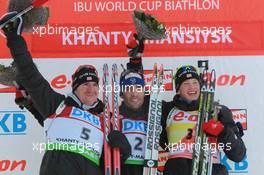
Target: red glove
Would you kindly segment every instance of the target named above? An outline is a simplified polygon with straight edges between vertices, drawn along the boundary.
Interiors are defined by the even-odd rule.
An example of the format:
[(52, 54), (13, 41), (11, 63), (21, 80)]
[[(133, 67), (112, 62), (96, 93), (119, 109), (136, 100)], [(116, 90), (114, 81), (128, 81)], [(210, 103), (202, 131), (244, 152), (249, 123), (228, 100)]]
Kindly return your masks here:
[(214, 144), (217, 143), (217, 138), (215, 137), (208, 137), (208, 141), (210, 144)]
[(222, 132), (224, 128), (223, 124), (219, 121), (213, 120), (215, 119), (211, 119), (207, 122), (204, 122), (202, 126), (202, 130), (206, 133), (212, 136), (216, 136), (216, 137)]
[(128, 45), (127, 44), (128, 51), (128, 55), (133, 58), (141, 58), (143, 54), (144, 50), (144, 39), (139, 39), (137, 34), (136, 33), (132, 36), (134, 37), (130, 39)]
[(135, 38), (135, 37), (137, 35), (134, 34), (135, 36), (133, 36), (134, 37), (130, 39), (128, 44), (127, 47), (128, 49), (132, 49), (137, 47), (138, 46), (138, 42)]

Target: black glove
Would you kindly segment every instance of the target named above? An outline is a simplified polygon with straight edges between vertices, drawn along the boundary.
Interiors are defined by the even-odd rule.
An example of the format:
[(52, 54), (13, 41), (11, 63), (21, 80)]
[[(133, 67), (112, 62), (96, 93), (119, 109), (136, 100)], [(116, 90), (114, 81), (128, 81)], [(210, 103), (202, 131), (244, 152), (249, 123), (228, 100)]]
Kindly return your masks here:
[(243, 127), (241, 123), (240, 122), (236, 122), (237, 132), (241, 138), (242, 136), (243, 138), (244, 134)]
[(225, 166), (221, 164), (213, 164), (212, 173), (214, 175), (228, 175), (228, 172)]
[(128, 55), (133, 58), (135, 58), (142, 57), (144, 50), (144, 39), (139, 39), (137, 34), (136, 33), (133, 35), (133, 39), (129, 41), (128, 46), (127, 44), (128, 51)]
[[(13, 21), (11, 21), (5, 25), (2, 29), (4, 32), (7, 38), (8, 38), (13, 35), (21, 35), (23, 28), (23, 20), (21, 16), (20, 16)], [(9, 12), (0, 19), (0, 25), (4, 24), (7, 21), (13, 17), (18, 13), (16, 12)]]
[(141, 57), (137, 58), (130, 58), (130, 60), (127, 64), (127, 70), (128, 70), (141, 73), (141, 74), (145, 73), (143, 71), (142, 61)]
[(44, 125), (44, 117), (42, 117), (42, 116), (34, 106), (35, 105), (32, 105), (29, 111), (31, 112), (31, 113), (38, 122), (43, 128)]
[(22, 109), (26, 108), (34, 117), (39, 123), (43, 128), (44, 122), (44, 118), (42, 116), (34, 106), (31, 98), (24, 88), (24, 87), (16, 83), (16, 94), (15, 103)]
[(219, 136), (219, 141), (224, 142), (223, 140), (227, 140), (225, 138), (229, 137), (227, 136), (232, 136), (233, 139), (235, 133), (236, 137), (237, 137), (241, 138), (244, 134), (243, 132), (243, 128), (240, 122), (235, 123), (233, 119), (231, 110), (227, 108), (228, 107), (222, 105), (222, 107), (220, 111), (218, 116), (218, 120), (224, 125), (224, 129), (222, 133)]
[(124, 163), (127, 158), (131, 155), (131, 146), (128, 141), (125, 135), (119, 131), (115, 130), (111, 131), (108, 135), (108, 140), (109, 140), (108, 142), (111, 148), (119, 147), (118, 148), (120, 149), (121, 157), (121, 163)]
[(143, 74), (142, 58), (141, 58), (143, 54), (144, 50), (144, 41), (143, 39), (139, 40), (137, 34), (134, 34), (133, 36), (133, 40), (131, 40), (127, 46), (128, 50), (128, 54), (130, 57), (130, 59), (128, 63), (127, 64), (127, 69), (130, 70), (137, 72), (141, 72), (139, 73)]
[(30, 110), (30, 109), (32, 106), (32, 101), (29, 95), (23, 87), (17, 83), (16, 84), (16, 90), (15, 103), (22, 109), (26, 108), (26, 109)]

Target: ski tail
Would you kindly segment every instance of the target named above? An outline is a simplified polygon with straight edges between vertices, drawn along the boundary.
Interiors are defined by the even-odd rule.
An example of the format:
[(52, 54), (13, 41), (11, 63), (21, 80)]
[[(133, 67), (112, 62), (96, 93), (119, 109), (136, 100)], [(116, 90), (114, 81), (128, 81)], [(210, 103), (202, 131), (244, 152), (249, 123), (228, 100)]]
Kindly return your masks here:
[(207, 78), (206, 76), (207, 72), (205, 69), (201, 77), (201, 90), (199, 102), (198, 117), (198, 119), (196, 127), (195, 145), (193, 149), (192, 169), (192, 175), (199, 175), (200, 158), (201, 152), (202, 143), (203, 139), (202, 124), (204, 122), (205, 116), (205, 106), (207, 98)]
[[(216, 77), (216, 73), (214, 69), (213, 69), (209, 75), (208, 82), (208, 96), (206, 106), (206, 115), (205, 122), (209, 121), (212, 117), (212, 111), (214, 100), (215, 89)], [(203, 143), (204, 145), (208, 145), (208, 147), (205, 147), (207, 148), (203, 150), (201, 166), (201, 175), (211, 175), (212, 167), (211, 153), (210, 144), (208, 141), (208, 136), (206, 133), (203, 138)]]
[[(214, 101), (215, 85), (216, 77), (215, 70), (213, 69), (210, 74), (207, 75), (208, 79), (207, 84), (207, 97), (205, 111), (205, 122), (208, 122), (212, 117), (212, 105)], [(211, 154), (210, 145), (209, 147), (210, 143), (208, 141), (208, 135), (206, 134), (204, 134), (203, 139), (203, 145), (207, 145), (205, 149), (202, 150), (202, 159), (200, 167), (201, 171), (201, 175), (210, 175)]]
[[(112, 67), (112, 115), (113, 113), (112, 121), (113, 129), (116, 130), (120, 131), (120, 124), (119, 107), (118, 99), (119, 97), (119, 90), (118, 73), (118, 69), (116, 64), (113, 64)], [(120, 175), (121, 172), (120, 167), (120, 152), (119, 148), (114, 148), (113, 151), (113, 174), (116, 175)]]
[(160, 89), (162, 88), (164, 75), (163, 65), (161, 65), (159, 73), (157, 68), (157, 64), (155, 62), (154, 67), (154, 69), (152, 82), (149, 108), (148, 121), (147, 134), (147, 138), (145, 148), (145, 155), (144, 164), (143, 175), (156, 175), (157, 173), (158, 161), (158, 157), (159, 137), (160, 136), (162, 129), (160, 123), (162, 112), (162, 103), (160, 95)]
[(150, 100), (149, 104), (148, 121), (147, 132), (145, 149), (144, 166), (143, 171), (143, 175), (150, 175), (151, 171), (151, 167), (153, 167), (155, 163), (155, 162), (151, 160), (152, 156), (151, 156), (153, 148), (153, 138), (154, 128), (155, 112), (155, 108), (152, 108), (154, 105), (154, 107), (156, 106), (156, 102), (154, 97), (153, 99), (153, 87), (157, 86), (158, 76), (157, 63), (154, 64), (152, 79), (151, 89), (149, 89), (150, 91)]
[(195, 147), (194, 147), (193, 151), (192, 170), (192, 175), (211, 175), (212, 173), (212, 166), (211, 153), (210, 144), (208, 140), (208, 135), (203, 133), (202, 128), (202, 123), (204, 122), (208, 122), (212, 117), (212, 111), (213, 107), (215, 90), (216, 80), (216, 73), (214, 69), (209, 73), (208, 72), (208, 61), (200, 61), (200, 63), (198, 62), (199, 67), (203, 68), (203, 70), (201, 74), (201, 92), (199, 102), (198, 117), (198, 121), (196, 127)]
[(105, 168), (104, 166), (105, 175), (112, 175), (112, 168), (111, 166), (112, 164), (111, 149), (108, 143), (108, 137), (107, 137), (110, 132), (111, 128), (110, 121), (110, 113), (109, 96), (110, 96), (109, 91), (109, 84), (110, 86), (109, 77), (109, 73), (108, 66), (109, 65), (105, 64), (103, 66), (103, 101), (105, 105), (103, 115), (104, 113), (104, 124), (105, 128), (104, 141), (104, 158)]

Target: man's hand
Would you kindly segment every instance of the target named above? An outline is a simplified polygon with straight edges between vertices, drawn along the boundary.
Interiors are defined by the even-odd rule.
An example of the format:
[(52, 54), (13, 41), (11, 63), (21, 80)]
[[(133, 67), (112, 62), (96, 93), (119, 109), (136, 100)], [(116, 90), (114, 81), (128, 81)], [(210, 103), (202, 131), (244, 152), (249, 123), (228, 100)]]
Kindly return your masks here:
[(133, 58), (141, 58), (143, 54), (144, 50), (144, 39), (139, 39), (137, 34), (135, 33), (134, 32), (133, 38), (134, 39), (130, 40), (127, 46), (128, 50), (128, 55)]
[[(23, 28), (23, 20), (21, 16), (20, 16), (13, 21), (11, 21), (4, 26), (3, 26), (2, 30), (4, 31), (6, 37), (8, 37), (12, 35), (21, 35)], [(17, 13), (18, 12), (10, 12), (6, 14), (2, 17), (1, 17), (0, 21), (0, 25), (4, 24), (5, 22), (14, 17)]]
[(131, 155), (131, 146), (128, 141), (125, 135), (119, 131), (113, 130), (108, 134), (108, 138), (109, 142), (108, 142), (111, 148), (118, 148), (120, 149), (121, 157), (121, 163), (124, 163), (127, 158)]
[(30, 97), (24, 88), (20, 85), (16, 83), (16, 90), (15, 103), (22, 109), (26, 108), (26, 109), (30, 110), (31, 109), (33, 104), (32, 105), (32, 101)]

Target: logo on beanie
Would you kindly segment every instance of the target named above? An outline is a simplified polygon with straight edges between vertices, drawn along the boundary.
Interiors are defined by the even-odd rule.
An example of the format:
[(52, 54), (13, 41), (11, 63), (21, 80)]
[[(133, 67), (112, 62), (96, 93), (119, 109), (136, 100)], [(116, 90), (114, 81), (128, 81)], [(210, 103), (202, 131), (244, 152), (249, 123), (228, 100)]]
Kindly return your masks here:
[(178, 91), (180, 87), (180, 86), (185, 80), (194, 78), (198, 80), (199, 82), (200, 80), (199, 76), (196, 70), (193, 66), (183, 66), (181, 67), (177, 70), (177, 71), (175, 75), (175, 85), (176, 91)]
[(135, 78), (140, 78), (141, 79), (142, 78), (139, 74), (135, 73), (129, 73), (129, 74), (125, 76), (125, 78), (126, 80), (130, 78), (134, 78), (135, 81)]
[(192, 74), (197, 74), (197, 72), (192, 70), (186, 70), (182, 72), (178, 75), (176, 75), (177, 77), (175, 78), (182, 78), (180, 77), (185, 76), (187, 78), (191, 78), (192, 76)]
[(136, 73), (130, 73), (126, 75), (122, 81), (121, 79), (121, 85), (138, 85), (136, 84), (144, 86), (144, 80), (142, 76), (140, 74)]
[(136, 78), (133, 77), (129, 79), (129, 80), (131, 84), (135, 84), (136, 82)]
[(191, 72), (190, 74), (189, 72), (187, 75), (186, 73), (186, 78), (191, 78), (192, 76)]
[(89, 69), (83, 68), (81, 69), (73, 75), (74, 78), (72, 86), (73, 87), (73, 91), (75, 91), (78, 87), (78, 86), (82, 84), (90, 81), (94, 81), (94, 82), (98, 83), (99, 79), (97, 76), (96, 71), (92, 69)]
[[(97, 77), (95, 73), (89, 72), (87, 72), (83, 74), (78, 77), (78, 79), (82, 79), (82, 78), (87, 76), (87, 81), (89, 76), (89, 78), (96, 77)], [(92, 80), (92, 79), (91, 78), (91, 80)]]

